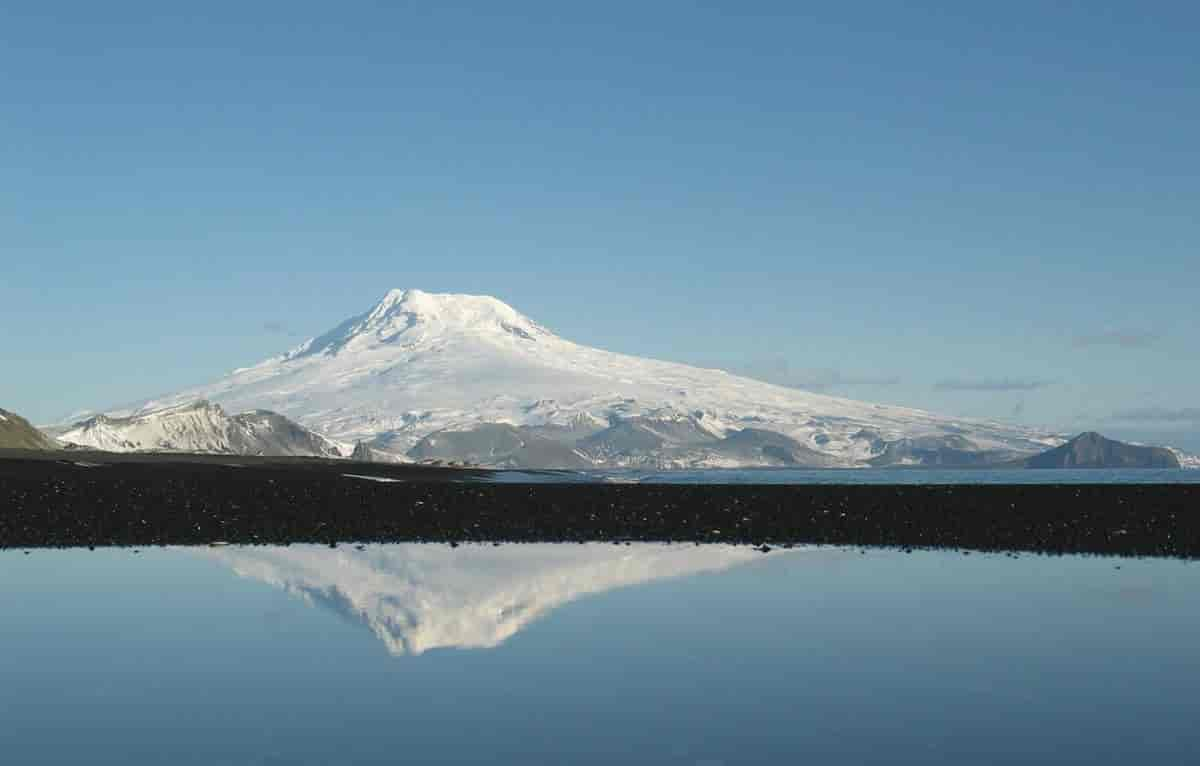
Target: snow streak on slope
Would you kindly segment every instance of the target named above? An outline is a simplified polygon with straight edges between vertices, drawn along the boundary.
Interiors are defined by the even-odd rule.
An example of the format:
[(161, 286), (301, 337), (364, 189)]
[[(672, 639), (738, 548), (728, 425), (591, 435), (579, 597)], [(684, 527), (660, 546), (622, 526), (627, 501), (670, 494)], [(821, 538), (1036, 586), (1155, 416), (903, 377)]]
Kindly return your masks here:
[(230, 416), (220, 407), (204, 401), (196, 401), (185, 405), (145, 411), (130, 417), (119, 418), (100, 415), (75, 424), (57, 435), (59, 442), (114, 452), (145, 451), (165, 451), (278, 456), (282, 455), (340, 457), (342, 453), (338, 445), (272, 412), (256, 411)]
[(1195, 470), (1200, 468), (1200, 455), (1196, 455), (1190, 454), (1176, 448), (1170, 447), (1166, 448), (1173, 453), (1178, 460), (1182, 468)]
[(467, 429), (480, 423), (570, 428), (582, 423), (606, 424), (641, 416), (663, 422), (688, 421), (717, 438), (750, 427), (784, 434), (847, 465), (859, 464), (879, 453), (878, 441), (921, 436), (966, 436), (981, 449), (1031, 453), (1062, 442), (1049, 434), (993, 423), (943, 418), (915, 409), (870, 404), (781, 387), (715, 370), (628, 356), (579, 345), (559, 337), (495, 298), (392, 290), (378, 305), (283, 355), (235, 372), (216, 382), (140, 405), (141, 411), (206, 399), (236, 411), (261, 408), (279, 412), (329, 437), (344, 442), (367, 440), (394, 453), (404, 453), (426, 435), (442, 429)]
[(363, 552), (345, 546), (336, 550), (313, 546), (221, 548), (209, 554), (231, 566), (239, 575), (270, 583), (369, 627), (394, 655), (417, 654), (436, 648), (489, 648), (497, 646), (549, 611), (587, 595), (664, 578), (730, 568), (762, 556), (754, 548), (725, 546), (675, 546), (640, 544), (631, 546), (538, 544), (495, 547), (468, 546), (456, 549), (436, 545), (404, 544), (369, 548)]

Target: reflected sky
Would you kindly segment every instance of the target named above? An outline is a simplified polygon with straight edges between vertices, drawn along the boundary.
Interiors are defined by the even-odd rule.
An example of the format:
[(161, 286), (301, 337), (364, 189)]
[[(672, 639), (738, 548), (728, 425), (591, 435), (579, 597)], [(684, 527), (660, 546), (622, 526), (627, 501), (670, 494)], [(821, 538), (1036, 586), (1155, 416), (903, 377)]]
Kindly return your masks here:
[(766, 553), (725, 546), (404, 546), (255, 548), (0, 552), (0, 756), (10, 763), (332, 764), (361, 763), (823, 763), (1184, 763), (1200, 748), (1193, 707), (1200, 694), (1200, 563), (1075, 557), (995, 556), (818, 548)]

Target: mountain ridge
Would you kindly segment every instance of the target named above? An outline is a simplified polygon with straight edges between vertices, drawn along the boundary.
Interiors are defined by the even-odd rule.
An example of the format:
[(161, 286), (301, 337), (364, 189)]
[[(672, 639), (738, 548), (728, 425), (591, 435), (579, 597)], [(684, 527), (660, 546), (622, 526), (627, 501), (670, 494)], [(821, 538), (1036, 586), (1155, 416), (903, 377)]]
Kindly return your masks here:
[(34, 426), (27, 420), (13, 412), (0, 408), (0, 449), (23, 449), (46, 450), (57, 449), (58, 445), (48, 436)]
[(100, 414), (77, 422), (55, 434), (60, 443), (107, 451), (154, 451), (279, 456), (343, 457), (341, 446), (276, 413), (261, 409), (230, 415), (220, 406), (202, 399), (184, 404), (125, 417)]

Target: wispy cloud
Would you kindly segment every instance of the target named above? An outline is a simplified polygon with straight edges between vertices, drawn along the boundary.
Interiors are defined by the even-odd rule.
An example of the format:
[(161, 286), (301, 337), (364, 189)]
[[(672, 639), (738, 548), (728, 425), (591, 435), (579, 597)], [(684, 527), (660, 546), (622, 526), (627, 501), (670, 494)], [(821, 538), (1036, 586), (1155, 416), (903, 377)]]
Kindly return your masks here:
[(295, 336), (297, 333), (282, 322), (274, 321), (263, 322), (262, 329), (268, 333), (279, 335)]
[(1073, 340), (1072, 345), (1077, 348), (1101, 346), (1111, 346), (1123, 348), (1143, 348), (1151, 345), (1158, 341), (1160, 336), (1156, 333), (1142, 331), (1120, 330), (1110, 330), (1098, 333), (1077, 335)]
[(1110, 416), (1111, 420), (1135, 422), (1176, 423), (1200, 424), (1200, 407), (1169, 408), (1155, 407), (1146, 407), (1115, 412)]
[(1020, 391), (1031, 391), (1046, 388), (1054, 383), (1051, 381), (1036, 379), (996, 378), (987, 378), (983, 379), (952, 379), (940, 381), (934, 384), (934, 389), (946, 391), (1003, 392)]
[(854, 375), (831, 369), (817, 370), (793, 370), (788, 362), (782, 359), (769, 359), (738, 366), (734, 371), (764, 381), (789, 387), (821, 392), (833, 389), (858, 386), (888, 386), (900, 384), (901, 380), (899, 376), (889, 375)]
[(817, 391), (822, 391), (837, 388), (859, 386), (885, 386), (898, 385), (902, 380), (897, 376), (857, 376), (845, 375), (832, 370), (824, 374), (802, 377), (795, 379), (787, 380), (784, 384), (792, 387)]

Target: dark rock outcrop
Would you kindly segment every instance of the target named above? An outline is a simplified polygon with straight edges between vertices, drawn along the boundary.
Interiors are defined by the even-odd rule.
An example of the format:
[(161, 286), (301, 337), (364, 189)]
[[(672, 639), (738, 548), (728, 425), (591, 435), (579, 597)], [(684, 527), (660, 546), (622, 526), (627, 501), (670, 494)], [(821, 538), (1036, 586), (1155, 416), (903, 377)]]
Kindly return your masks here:
[(812, 449), (785, 435), (762, 429), (749, 428), (731, 433), (710, 449), (714, 454), (729, 459), (733, 459), (751, 465), (764, 465), (817, 468), (837, 466), (837, 459)]
[(58, 449), (57, 444), (23, 418), (0, 407), (0, 449), (32, 449), (39, 450)]
[(1178, 459), (1171, 451), (1161, 447), (1139, 446), (1108, 439), (1095, 432), (1086, 432), (1072, 439), (1065, 444), (1024, 460), (1025, 467), (1042, 469), (1059, 468), (1157, 468), (1162, 469), (1181, 468)]
[(338, 447), (322, 436), (277, 413), (264, 410), (256, 410), (232, 416), (233, 426), (229, 430), (230, 443), (236, 454), (254, 454), (282, 456), (342, 457)]
[(365, 441), (356, 442), (350, 458), (353, 461), (359, 462), (382, 463), (403, 463), (407, 462), (403, 456), (373, 447)]
[(417, 461), (460, 461), (468, 464), (507, 468), (558, 468), (575, 469), (591, 467), (592, 463), (567, 444), (528, 433), (525, 429), (502, 423), (482, 423), (470, 429), (434, 432), (422, 439), (407, 452), (408, 457)]

